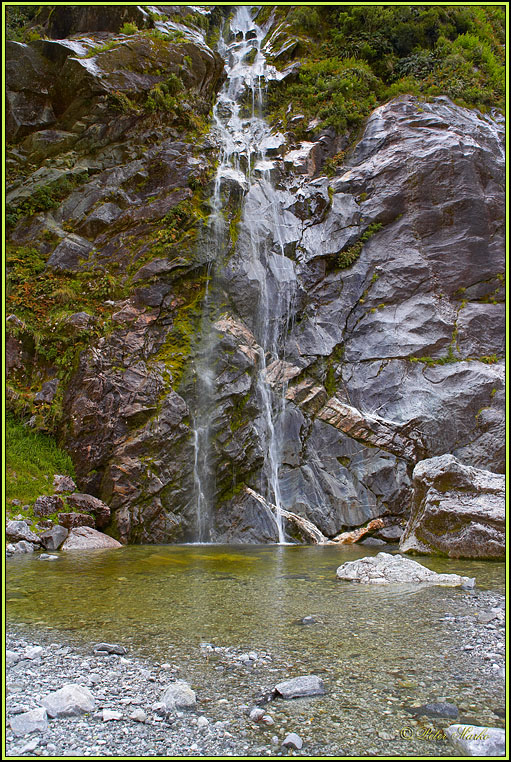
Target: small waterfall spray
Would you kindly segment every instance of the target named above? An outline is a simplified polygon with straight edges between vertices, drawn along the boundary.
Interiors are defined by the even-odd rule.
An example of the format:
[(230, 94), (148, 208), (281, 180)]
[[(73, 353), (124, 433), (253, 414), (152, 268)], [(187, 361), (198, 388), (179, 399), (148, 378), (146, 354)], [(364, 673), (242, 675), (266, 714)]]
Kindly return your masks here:
[[(273, 69), (267, 65), (261, 47), (265, 32), (252, 21), (249, 7), (239, 5), (231, 22), (232, 42), (219, 41), (219, 52), (225, 58), (227, 77), (214, 107), (212, 132), (216, 135), (221, 150), (214, 186), (209, 245), (216, 248), (214, 269), (220, 267), (229, 244), (229, 234), (224, 215), (224, 192), (227, 187), (237, 186), (244, 195), (241, 225), (244, 234), (239, 239), (237, 255), (247, 259), (252, 279), (258, 283), (258, 290), (253, 329), (260, 348), (256, 385), (261, 414), (257, 426), (264, 458), (261, 491), (274, 507), (279, 543), (285, 542), (279, 474), (281, 459), (282, 423), (285, 401), (285, 384), (281, 383), (279, 392), (274, 392), (268, 381), (269, 366), (277, 367), (285, 352), (285, 338), (292, 309), (296, 280), (292, 261), (285, 256), (282, 235), (282, 216), (280, 200), (271, 178), (272, 163), (267, 159), (272, 142), (270, 128), (263, 118), (263, 85)], [(194, 474), (198, 540), (202, 542), (209, 540), (209, 519), (214, 498), (214, 472), (211, 453), (211, 432), (214, 416), (214, 358), (213, 299), (208, 285), (203, 311), (203, 338), (196, 365), (198, 406), (194, 422), (195, 459)], [(246, 117), (247, 99), (248, 94), (252, 113)], [(211, 289), (215, 280), (213, 273)]]

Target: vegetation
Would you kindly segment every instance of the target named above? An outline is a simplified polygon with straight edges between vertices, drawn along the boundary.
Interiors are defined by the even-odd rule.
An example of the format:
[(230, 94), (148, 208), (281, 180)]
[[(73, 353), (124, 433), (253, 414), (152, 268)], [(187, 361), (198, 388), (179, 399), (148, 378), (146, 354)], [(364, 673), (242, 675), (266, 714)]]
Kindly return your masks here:
[[(304, 138), (309, 120), (319, 118), (321, 127), (332, 126), (339, 132), (355, 130), (375, 106), (397, 95), (407, 93), (426, 97), (445, 94), (462, 106), (476, 107), (484, 111), (491, 107), (504, 108), (505, 98), (505, 11), (503, 6), (337, 6), (332, 5), (314, 7), (278, 7), (277, 16), (284, 18), (281, 36), (296, 37), (301, 43), (291, 55), (298, 54), (302, 65), (296, 81), (273, 84), (269, 98), (270, 115), (286, 124), (288, 118), (299, 112), (306, 116), (301, 125), (294, 128), (297, 137)], [(287, 65), (286, 56), (276, 56), (274, 63), (279, 66)]]
[(13, 415), (7, 413), (6, 418), (5, 438), (6, 450), (6, 500), (19, 499), (22, 504), (34, 502), (38, 497), (52, 492), (52, 480), (54, 474), (62, 474), (74, 477), (73, 465), (69, 456), (60, 449), (52, 437), (30, 429), (24, 424), (16, 420)]
[(87, 181), (88, 177), (87, 171), (83, 171), (85, 172), (66, 175), (51, 183), (45, 186), (37, 188), (29, 197), (15, 204), (7, 204), (6, 209), (6, 224), (8, 229), (14, 227), (21, 218), (43, 211), (47, 211), (58, 207), (59, 203), (76, 187)]
[(382, 223), (372, 223), (361, 236), (356, 243), (342, 250), (337, 256), (337, 265), (340, 269), (344, 269), (352, 265), (358, 258), (366, 241), (382, 228)]

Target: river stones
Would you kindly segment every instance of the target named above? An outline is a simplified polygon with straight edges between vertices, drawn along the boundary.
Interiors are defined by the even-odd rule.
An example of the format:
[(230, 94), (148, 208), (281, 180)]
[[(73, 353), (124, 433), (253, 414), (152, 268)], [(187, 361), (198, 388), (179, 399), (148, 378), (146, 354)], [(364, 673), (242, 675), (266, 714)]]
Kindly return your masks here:
[(490, 757), (504, 757), (506, 752), (505, 745), (505, 729), (458, 724), (448, 726), (444, 732), (452, 746), (463, 756), (472, 756), (481, 758)]
[(123, 545), (113, 538), (87, 526), (83, 526), (71, 529), (68, 537), (62, 546), (61, 550), (84, 550), (104, 548), (119, 548)]
[(325, 692), (323, 681), (317, 675), (308, 675), (304, 676), (299, 676), (277, 684), (274, 689), (274, 694), (283, 698), (288, 699), (319, 695), (323, 695)]
[(196, 694), (188, 684), (184, 681), (177, 681), (168, 686), (165, 691), (162, 698), (162, 703), (164, 708), (167, 712), (175, 709), (190, 708), (196, 704)]
[(348, 562), (338, 567), (336, 574), (339, 579), (368, 584), (419, 584), (453, 586), (462, 586), (470, 588), (475, 586), (475, 579), (452, 574), (439, 574), (411, 559), (405, 558), (398, 554), (394, 555), (380, 551), (376, 556), (364, 558)]
[(31, 543), (38, 544), (40, 543), (40, 537), (33, 532), (25, 521), (18, 521), (14, 520), (8, 522), (6, 526), (6, 539), (16, 541), (24, 540)]
[(43, 705), (50, 717), (64, 717), (73, 716), (92, 711), (95, 707), (95, 702), (93, 696), (87, 687), (75, 684), (66, 684), (61, 689), (51, 693), (42, 700)]
[(94, 645), (94, 654), (111, 654), (124, 655), (128, 652), (123, 646), (116, 644), (102, 643)]
[(38, 707), (30, 711), (12, 716), (10, 720), (11, 729), (16, 736), (22, 736), (34, 732), (45, 732), (48, 728), (48, 721), (46, 708)]

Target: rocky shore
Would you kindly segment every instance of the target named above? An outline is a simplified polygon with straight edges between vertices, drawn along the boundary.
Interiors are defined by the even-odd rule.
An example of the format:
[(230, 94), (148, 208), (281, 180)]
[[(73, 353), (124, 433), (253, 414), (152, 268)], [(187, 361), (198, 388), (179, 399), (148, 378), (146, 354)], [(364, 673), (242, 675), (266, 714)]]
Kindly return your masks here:
[[(318, 711), (319, 694), (285, 700), (280, 662), (268, 653), (243, 654), (206, 643), (201, 645), (201, 658), (253, 673), (246, 691), (221, 695), (209, 685), (197, 685), (188, 676), (194, 674), (190, 664), (152, 661), (126, 652), (122, 644), (98, 644), (66, 641), (53, 633), (12, 625), (7, 638), (7, 756), (231, 756), (330, 755), (344, 753), (357, 756), (389, 754), (455, 755), (455, 748), (445, 736), (433, 738), (455, 722), (497, 728), (502, 726), (505, 714), (503, 694), (500, 709), (494, 702), (483, 710), (463, 701), (455, 705), (448, 698), (435, 695), (419, 706), (410, 698), (386, 711), (384, 733), (376, 721), (369, 733), (357, 737), (348, 733), (348, 727), (333, 728), (333, 718)], [(469, 614), (446, 613), (441, 623), (449, 640), (459, 643), (459, 663), (470, 660), (471, 680), (485, 690), (505, 682), (504, 597), (490, 591), (473, 591), (466, 598)], [(45, 708), (55, 705), (55, 696), (65, 685), (80, 686), (89, 703), (70, 716), (48, 716)], [(307, 702), (307, 715), (289, 713), (289, 706)], [(364, 684), (360, 684), (359, 708), (364, 716)], [(342, 685), (336, 694), (336, 706), (344, 705)], [(401, 727), (407, 728), (410, 735), (401, 738)], [(313, 686), (319, 685), (322, 694), (322, 681), (316, 677)], [(278, 689), (268, 693), (269, 680)], [(327, 699), (333, 688), (327, 684), (325, 688)]]

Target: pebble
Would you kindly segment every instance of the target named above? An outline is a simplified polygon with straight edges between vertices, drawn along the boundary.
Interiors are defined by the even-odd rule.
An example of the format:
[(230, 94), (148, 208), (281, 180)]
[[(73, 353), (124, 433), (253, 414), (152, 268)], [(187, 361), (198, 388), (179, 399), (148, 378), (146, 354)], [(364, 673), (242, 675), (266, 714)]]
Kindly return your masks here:
[(303, 742), (299, 735), (293, 732), (288, 734), (282, 742), (282, 746), (288, 748), (299, 750), (303, 747)]

